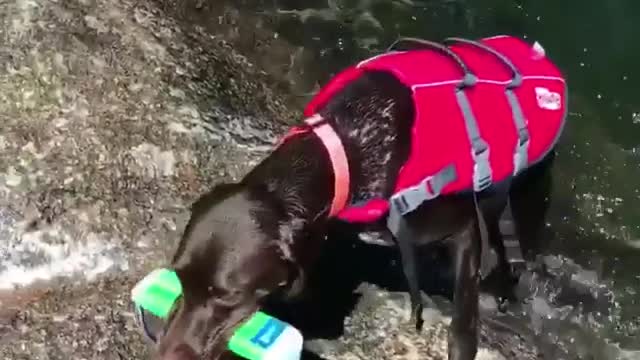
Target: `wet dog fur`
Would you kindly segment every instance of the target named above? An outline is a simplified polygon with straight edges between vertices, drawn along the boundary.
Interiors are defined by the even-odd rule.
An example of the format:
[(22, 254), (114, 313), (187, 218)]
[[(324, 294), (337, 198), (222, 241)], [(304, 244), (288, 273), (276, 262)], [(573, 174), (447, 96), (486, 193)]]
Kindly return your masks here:
[[(321, 141), (313, 133), (294, 136), (268, 156), (238, 183), (219, 185), (193, 203), (192, 214), (171, 264), (183, 284), (184, 295), (160, 337), (155, 357), (159, 359), (211, 359), (234, 358), (226, 349), (226, 344), (236, 325), (245, 320), (269, 298), (285, 298), (297, 294), (303, 288), (305, 275), (311, 270), (323, 249), (328, 227), (334, 222), (327, 215), (333, 195), (333, 175), (329, 158)], [(329, 121), (343, 141), (349, 162), (351, 177), (351, 192), (354, 200), (375, 197), (388, 198), (392, 193), (400, 167), (409, 156), (410, 133), (414, 117), (411, 91), (390, 74), (383, 72), (368, 72), (331, 99), (319, 113)], [(449, 333), (449, 360), (468, 360), (476, 358), (478, 339), (478, 307), (481, 231), (471, 194), (442, 196), (425, 204), (407, 218), (415, 236), (413, 240), (417, 245), (438, 241), (450, 249), (455, 275), (453, 291), (454, 313)], [(485, 202), (484, 219), (492, 245), (501, 256), (499, 270), (509, 274), (497, 222), (508, 199), (490, 191), (481, 195), (491, 200)], [(385, 232), (384, 222), (362, 230)], [(530, 171), (524, 171), (516, 181), (526, 180)], [(537, 167), (549, 168), (551, 161), (543, 161)], [(388, 236), (385, 245), (394, 245)]]

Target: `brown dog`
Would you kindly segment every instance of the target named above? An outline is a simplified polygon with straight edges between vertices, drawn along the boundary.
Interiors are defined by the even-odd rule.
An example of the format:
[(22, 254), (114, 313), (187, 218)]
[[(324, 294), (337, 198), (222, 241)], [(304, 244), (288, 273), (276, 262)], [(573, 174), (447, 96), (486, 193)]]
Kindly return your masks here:
[[(184, 296), (165, 326), (155, 334), (158, 339), (157, 357), (163, 359), (217, 359), (228, 356), (226, 344), (235, 327), (254, 313), (268, 296), (285, 297), (298, 292), (302, 287), (305, 273), (309, 272), (321, 252), (337, 198), (335, 159), (324, 139), (311, 130), (289, 137), (238, 183), (218, 185), (193, 205), (192, 214), (171, 265), (181, 279)], [(537, 87), (534, 95), (519, 95), (525, 104), (529, 96), (539, 107), (527, 113), (531, 140), (528, 163), (514, 176), (501, 176), (498, 164), (493, 169), (493, 185), (476, 191), (467, 189), (445, 191), (402, 215), (402, 225), (394, 229), (386, 221), (397, 208), (392, 207), (366, 228), (390, 234), (386, 244), (401, 244), (405, 272), (410, 280), (416, 276), (410, 247), (441, 240), (450, 247), (455, 271), (454, 298), (455, 309), (449, 337), (449, 360), (474, 359), (477, 351), (478, 289), (482, 244), (480, 222), (485, 221), (491, 243), (501, 256), (501, 269), (508, 273), (509, 265), (499, 226), (500, 217), (511, 196), (513, 202), (518, 182), (525, 182), (535, 168), (549, 169), (556, 139), (540, 145), (544, 134), (536, 127), (538, 114), (557, 113), (557, 94), (545, 88), (546, 94), (524, 74), (523, 93)], [(415, 130), (419, 97), (416, 90), (392, 72), (384, 69), (365, 68), (313, 109), (338, 136), (348, 163), (348, 204), (376, 198), (387, 199), (398, 193), (399, 174), (415, 154)], [(452, 83), (456, 92), (461, 90), (468, 75), (475, 71), (478, 82), (498, 87), (502, 92), (509, 81), (484, 80), (487, 70), (479, 64), (468, 68), (462, 63), (465, 73)], [(449, 61), (447, 50), (431, 43), (412, 41), (411, 46), (433, 57), (433, 64)], [(510, 107), (506, 98), (497, 98), (489, 110), (477, 110), (478, 120), (486, 137), (492, 133), (483, 126), (494, 120), (484, 114), (491, 112), (497, 114)], [(443, 104), (444, 118), (437, 121), (462, 124), (457, 108), (446, 108)], [(492, 165), (500, 155), (511, 161), (512, 153), (501, 152), (493, 139)], [(458, 163), (458, 177), (471, 185), (471, 172)], [(507, 139), (514, 128), (500, 125), (502, 129), (494, 135)], [(473, 63), (473, 54), (455, 58)], [(440, 134), (449, 141), (455, 143), (455, 134)], [(415, 288), (411, 290), (414, 303), (418, 302)], [(461, 153), (468, 154), (469, 141)], [(515, 156), (511, 172), (518, 165)], [(469, 95), (473, 106), (475, 95)]]

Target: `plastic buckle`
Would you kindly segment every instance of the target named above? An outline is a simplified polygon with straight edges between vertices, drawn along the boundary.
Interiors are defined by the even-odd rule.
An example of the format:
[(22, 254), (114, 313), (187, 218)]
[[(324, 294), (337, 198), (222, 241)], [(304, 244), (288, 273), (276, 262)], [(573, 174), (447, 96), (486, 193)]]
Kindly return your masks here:
[(519, 137), (519, 145), (521, 146), (529, 142), (530, 138), (528, 130), (525, 128), (521, 128), (523, 129), (519, 129), (518, 133)]
[(528, 163), (528, 147), (530, 142), (530, 138), (527, 129), (520, 129), (518, 142), (514, 156), (514, 168), (513, 175), (517, 175), (520, 171), (526, 168)]
[(506, 87), (509, 90), (511, 90), (521, 86), (522, 82), (523, 82), (522, 77), (522, 75), (518, 72), (516, 71), (511, 81)]
[(492, 173), (489, 160), (490, 148), (484, 141), (480, 140), (474, 144), (472, 151), (472, 157), (474, 161), (473, 181), (474, 191), (479, 192), (490, 186), (492, 182)]
[(437, 197), (437, 193), (433, 192), (429, 186), (434, 176), (429, 176), (421, 181), (420, 183), (391, 196), (389, 200), (390, 204), (389, 213), (387, 219), (387, 227), (394, 236), (397, 236), (400, 230), (401, 222), (402, 218), (416, 209), (425, 201)]
[(420, 183), (391, 196), (389, 200), (390, 206), (389, 213), (387, 219), (387, 227), (394, 236), (399, 232), (400, 226), (401, 218), (415, 210), (424, 202), (439, 197), (443, 189), (457, 178), (456, 168), (452, 163), (435, 174), (424, 178)]
[(422, 180), (419, 184), (417, 184), (391, 196), (390, 201), (394, 207), (398, 210), (399, 214), (403, 216), (415, 210), (425, 201), (430, 200), (439, 196), (442, 187), (434, 183), (435, 176), (430, 176)]
[(459, 89), (462, 89), (476, 85), (477, 81), (477, 77), (472, 73), (466, 73), (463, 78), (460, 84), (459, 85)]

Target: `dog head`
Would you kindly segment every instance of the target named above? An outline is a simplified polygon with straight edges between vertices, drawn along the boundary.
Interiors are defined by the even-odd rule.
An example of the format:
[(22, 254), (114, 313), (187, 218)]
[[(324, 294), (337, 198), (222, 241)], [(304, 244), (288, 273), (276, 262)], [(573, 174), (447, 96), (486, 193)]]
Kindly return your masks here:
[(157, 340), (156, 359), (173, 360), (217, 359), (234, 358), (227, 350), (227, 343), (236, 327), (252, 315), (267, 296), (289, 288), (295, 278), (295, 267), (278, 235), (277, 213), (268, 203), (268, 199), (261, 198), (241, 184), (230, 184), (216, 187), (213, 191), (201, 197), (192, 207), (192, 215), (186, 227), (171, 265), (182, 283), (183, 295), (178, 301), (171, 315), (154, 336)]

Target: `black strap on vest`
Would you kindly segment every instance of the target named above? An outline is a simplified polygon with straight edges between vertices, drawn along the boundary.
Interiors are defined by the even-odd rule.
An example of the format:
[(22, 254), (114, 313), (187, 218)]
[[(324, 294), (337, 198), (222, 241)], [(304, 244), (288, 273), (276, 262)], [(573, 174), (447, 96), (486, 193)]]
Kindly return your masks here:
[(505, 256), (513, 274), (517, 275), (518, 268), (523, 267), (525, 262), (522, 251), (520, 242), (517, 236), (515, 224), (511, 207), (511, 202), (507, 196), (507, 204), (499, 221), (499, 231), (502, 236), (502, 240), (505, 251)]

